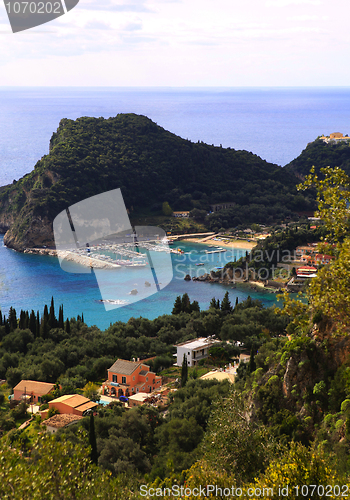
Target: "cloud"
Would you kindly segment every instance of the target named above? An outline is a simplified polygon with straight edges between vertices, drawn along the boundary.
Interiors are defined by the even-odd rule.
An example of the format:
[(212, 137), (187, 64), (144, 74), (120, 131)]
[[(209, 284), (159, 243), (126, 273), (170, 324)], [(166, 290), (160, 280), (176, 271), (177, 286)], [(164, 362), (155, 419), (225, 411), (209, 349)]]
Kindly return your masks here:
[(133, 0), (133, 3), (124, 3), (116, 2), (112, 0), (91, 0), (83, 3), (81, 7), (88, 10), (100, 11), (119, 12), (153, 12), (153, 10), (145, 5), (145, 1), (143, 0), (139, 1)]
[(290, 5), (319, 5), (321, 4), (321, 0), (266, 0), (265, 5), (269, 7), (284, 7)]
[(85, 26), (86, 29), (99, 30), (111, 30), (112, 28), (111, 26), (106, 23), (101, 21), (93, 20), (94, 21), (89, 21)]

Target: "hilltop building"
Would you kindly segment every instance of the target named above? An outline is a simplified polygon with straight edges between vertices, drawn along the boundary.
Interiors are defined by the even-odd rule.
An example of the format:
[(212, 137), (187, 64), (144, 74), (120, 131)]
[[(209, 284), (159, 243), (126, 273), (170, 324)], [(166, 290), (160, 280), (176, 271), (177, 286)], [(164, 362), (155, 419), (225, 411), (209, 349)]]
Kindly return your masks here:
[(324, 141), (326, 143), (344, 141), (349, 141), (350, 139), (346, 134), (345, 137), (342, 133), (338, 132), (333, 132), (335, 133), (332, 133), (328, 136), (321, 136), (320, 139)]

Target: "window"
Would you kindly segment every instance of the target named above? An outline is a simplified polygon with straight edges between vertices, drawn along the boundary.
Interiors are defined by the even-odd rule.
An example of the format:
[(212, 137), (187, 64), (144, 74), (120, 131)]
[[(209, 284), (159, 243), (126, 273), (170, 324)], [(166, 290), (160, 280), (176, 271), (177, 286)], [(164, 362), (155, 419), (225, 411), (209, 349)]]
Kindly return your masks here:
[(148, 377), (146, 377), (146, 381), (148, 382)]
[(113, 375), (112, 378), (113, 378), (113, 382), (117, 383), (117, 375)]
[(135, 381), (135, 376), (133, 376), (133, 381)]
[(122, 375), (122, 384), (126, 384), (126, 377), (123, 377)]

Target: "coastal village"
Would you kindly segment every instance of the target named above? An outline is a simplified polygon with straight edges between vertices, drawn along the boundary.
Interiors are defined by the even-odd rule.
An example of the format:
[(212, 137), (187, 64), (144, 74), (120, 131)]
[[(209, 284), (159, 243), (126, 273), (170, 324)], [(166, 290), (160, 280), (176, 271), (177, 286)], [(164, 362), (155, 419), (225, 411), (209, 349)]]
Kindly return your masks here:
[[(156, 407), (165, 412), (170, 403), (169, 396), (178, 390), (179, 384), (177, 377), (162, 377), (151, 371), (149, 365), (145, 363), (153, 358), (130, 360), (117, 359), (113, 365), (107, 370), (107, 378), (97, 390), (93, 400), (79, 393), (67, 394), (58, 397), (54, 396), (55, 391), (61, 389), (59, 383), (50, 383), (32, 380), (21, 380), (13, 389), (13, 393), (8, 396), (9, 401), (12, 408), (21, 403), (26, 404), (28, 417), (17, 429), (22, 430), (27, 428), (36, 417), (40, 416), (42, 429), (52, 434), (73, 424), (77, 423), (83, 418), (91, 414), (98, 416), (97, 410), (99, 406), (105, 407), (114, 403), (118, 403), (127, 409), (145, 405)], [(198, 362), (206, 360), (210, 357), (210, 348), (221, 343), (214, 338), (202, 337), (177, 344), (174, 356), (174, 367), (181, 367), (185, 361), (188, 368), (198, 367)], [(204, 374), (200, 378), (204, 380), (228, 381), (234, 383), (237, 370), (240, 363), (248, 363), (251, 357), (247, 354), (241, 353), (234, 360), (223, 367), (206, 369)], [(0, 385), (6, 382), (2, 380)]]

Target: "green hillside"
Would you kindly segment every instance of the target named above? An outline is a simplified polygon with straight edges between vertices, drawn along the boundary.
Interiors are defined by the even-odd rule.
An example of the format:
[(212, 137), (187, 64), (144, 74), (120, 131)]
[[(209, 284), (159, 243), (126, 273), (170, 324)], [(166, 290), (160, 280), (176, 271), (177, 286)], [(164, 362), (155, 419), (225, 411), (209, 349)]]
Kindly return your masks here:
[(259, 222), (285, 217), (295, 210), (310, 209), (310, 203), (295, 189), (296, 177), (275, 164), (268, 163), (252, 153), (216, 147), (183, 139), (165, 130), (146, 117), (133, 114), (120, 114), (110, 119), (84, 117), (74, 120), (63, 119), (50, 141), (50, 152), (36, 164), (34, 170), (15, 183), (0, 189), (0, 231), (5, 232), (10, 229), (5, 238), (7, 245), (20, 250), (26, 247), (41, 245), (52, 245), (52, 221), (59, 212), (73, 204), (86, 198), (116, 188), (121, 188), (126, 205), (131, 214), (150, 211), (161, 214), (162, 202), (168, 202), (173, 210), (210, 209), (210, 203), (233, 201), (237, 204), (235, 210), (240, 222), (254, 222), (253, 217)]
[(289, 172), (303, 177), (309, 174), (312, 166), (316, 166), (316, 173), (319, 174), (321, 168), (328, 166), (333, 168), (338, 167), (345, 171), (349, 176), (350, 172), (350, 142), (346, 141), (342, 142), (337, 142), (325, 143), (322, 139), (317, 139), (307, 145), (307, 146), (297, 158), (284, 167)]

